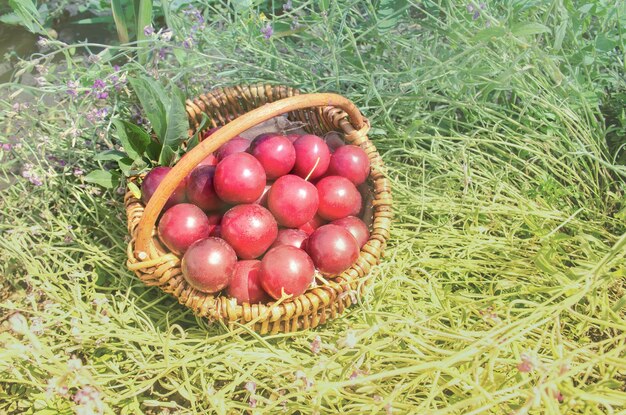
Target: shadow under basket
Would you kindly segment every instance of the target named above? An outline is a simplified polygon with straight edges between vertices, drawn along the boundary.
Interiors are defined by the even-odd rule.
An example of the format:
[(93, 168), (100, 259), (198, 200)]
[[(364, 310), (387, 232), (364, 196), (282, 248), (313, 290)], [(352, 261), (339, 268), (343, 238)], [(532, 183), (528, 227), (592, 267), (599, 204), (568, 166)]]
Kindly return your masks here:
[[(204, 117), (209, 117), (204, 129), (222, 127), (191, 150), (173, 168), (161, 183), (146, 206), (129, 190), (124, 197), (131, 240), (128, 246), (128, 266), (147, 286), (158, 286), (161, 290), (174, 296), (197, 315), (212, 321), (222, 321), (231, 328), (237, 324), (244, 324), (261, 334), (297, 331), (315, 327), (337, 317), (361, 295), (372, 266), (379, 263), (391, 227), (392, 205), (390, 184), (383, 171), (383, 162), (374, 145), (368, 138), (369, 124), (352, 102), (340, 95), (326, 93), (302, 94), (297, 90), (284, 86), (257, 85), (229, 87), (217, 89), (186, 102), (192, 135), (199, 127)], [(310, 288), (302, 295), (265, 304), (237, 304), (236, 300), (225, 295), (203, 293), (188, 285), (181, 272), (181, 257), (169, 251), (157, 238), (156, 223), (165, 203), (180, 181), (184, 179), (199, 162), (230, 139), (249, 129), (283, 114), (291, 121), (308, 132), (322, 137), (333, 130), (341, 134), (347, 144), (359, 145), (368, 155), (371, 165), (371, 172), (367, 182), (369, 189), (369, 223), (371, 235), (354, 264), (340, 275), (316, 279), (316, 286)]]

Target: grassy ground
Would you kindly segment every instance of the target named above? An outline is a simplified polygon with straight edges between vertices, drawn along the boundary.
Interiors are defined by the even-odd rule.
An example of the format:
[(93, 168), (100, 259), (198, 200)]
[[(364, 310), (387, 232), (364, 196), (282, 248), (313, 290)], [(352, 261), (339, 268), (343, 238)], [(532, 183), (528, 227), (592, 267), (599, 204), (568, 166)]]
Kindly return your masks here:
[[(151, 51), (165, 48), (168, 58), (141, 66), (132, 60), (133, 48), (106, 48), (95, 58), (83, 59), (66, 45), (54, 43), (28, 61), (18, 61), (15, 82), (3, 86), (2, 119), (0, 166), (4, 190), (0, 194), (0, 274), (2, 278), (0, 349), (0, 413), (241, 413), (403, 413), (584, 414), (617, 413), (626, 409), (626, 263), (625, 167), (619, 163), (624, 136), (623, 102), (626, 7), (615, 1), (576, 6), (567, 1), (463, 3), (441, 2), (410, 3), (394, 12), (403, 2), (297, 2), (283, 14), (282, 8), (227, 11), (222, 6), (198, 5), (210, 23), (194, 30), (194, 14), (173, 15), (174, 40), (149, 40)], [(127, 235), (121, 194), (86, 183), (83, 174), (97, 167), (94, 153), (118, 144), (109, 133), (109, 115), (130, 116), (133, 99), (125, 85), (111, 77), (140, 71), (176, 81), (191, 96), (214, 86), (263, 81), (291, 84), (307, 91), (337, 91), (353, 99), (372, 122), (372, 135), (385, 161), (394, 187), (395, 221), (384, 262), (372, 272), (376, 279), (361, 302), (340, 318), (310, 332), (260, 337), (242, 328), (232, 332), (199, 320), (176, 301), (140, 283), (125, 267)], [(104, 100), (87, 94), (95, 79), (105, 79), (111, 94)], [(264, 40), (262, 10), (275, 31)], [(22, 72), (45, 78), (28, 87)], [(188, 49), (181, 43), (190, 36), (194, 44)], [(28, 98), (29, 106), (15, 104)]]

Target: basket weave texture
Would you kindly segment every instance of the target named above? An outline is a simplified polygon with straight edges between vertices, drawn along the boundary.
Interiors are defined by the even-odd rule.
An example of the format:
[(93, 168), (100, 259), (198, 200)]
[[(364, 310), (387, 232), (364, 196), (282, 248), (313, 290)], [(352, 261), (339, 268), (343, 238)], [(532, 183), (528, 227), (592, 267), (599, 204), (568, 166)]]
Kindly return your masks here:
[[(220, 88), (185, 102), (190, 122), (190, 134), (194, 133), (205, 116), (209, 118), (204, 128), (222, 127), (194, 148), (170, 171), (146, 206), (129, 191), (124, 195), (130, 236), (127, 265), (147, 286), (156, 286), (177, 298), (180, 303), (188, 307), (197, 315), (212, 321), (222, 321), (231, 328), (238, 324), (244, 324), (261, 334), (297, 331), (315, 327), (339, 315), (361, 295), (372, 266), (379, 263), (391, 226), (392, 210), (391, 188), (384, 174), (383, 162), (374, 145), (368, 138), (369, 124), (350, 100), (335, 94), (301, 94), (298, 90), (284, 86), (255, 85)], [(181, 272), (181, 257), (169, 251), (158, 239), (155, 225), (159, 214), (176, 185), (205, 157), (231, 138), (259, 123), (286, 112), (289, 121), (300, 122), (307, 132), (323, 136), (332, 130), (342, 133), (347, 143), (360, 146), (368, 155), (371, 165), (371, 172), (368, 181), (371, 191), (372, 210), (370, 239), (360, 252), (358, 259), (352, 267), (335, 277), (327, 277), (302, 295), (266, 304), (237, 304), (233, 298), (204, 293), (194, 289), (187, 284)]]

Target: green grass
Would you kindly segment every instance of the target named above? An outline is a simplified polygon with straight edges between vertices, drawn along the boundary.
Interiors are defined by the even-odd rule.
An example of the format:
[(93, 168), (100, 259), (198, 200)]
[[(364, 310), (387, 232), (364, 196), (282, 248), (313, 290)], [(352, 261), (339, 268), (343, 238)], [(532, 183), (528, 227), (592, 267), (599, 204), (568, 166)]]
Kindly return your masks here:
[[(619, 125), (607, 126), (602, 110), (615, 93), (624, 90), (626, 6), (599, 2), (590, 9), (567, 2), (493, 2), (474, 21), (464, 2), (414, 3), (394, 15), (383, 3), (336, 1), (294, 4), (294, 10), (274, 18), (274, 37), (268, 42), (261, 37), (259, 10), (232, 12), (212, 3), (204, 7), (208, 27), (192, 33), (192, 18), (172, 13), (175, 38), (169, 60), (140, 66), (133, 60), (133, 47), (105, 49), (98, 63), (85, 63), (62, 44), (17, 66), (34, 72), (34, 58), (51, 68), (46, 86), (34, 87), (15, 82), (3, 86), (1, 143), (19, 142), (22, 148), (1, 152), (0, 241), (2, 287), (0, 349), (0, 413), (74, 413), (78, 406), (71, 396), (88, 384), (97, 389), (108, 413), (286, 413), (555, 414), (618, 413), (626, 408), (626, 262), (625, 168), (607, 144), (607, 136), (620, 140)], [(314, 330), (288, 335), (258, 336), (242, 326), (233, 332), (201, 320), (158, 289), (145, 287), (125, 267), (127, 234), (121, 194), (89, 185), (74, 169), (95, 169), (94, 153), (117, 144), (107, 120), (93, 124), (83, 116), (100, 104), (83, 94), (71, 101), (65, 92), (67, 80), (76, 80), (87, 91), (95, 79), (111, 74), (113, 62), (132, 73), (145, 72), (178, 82), (190, 97), (211, 87), (261, 81), (290, 84), (306, 91), (337, 91), (353, 99), (373, 124), (371, 136), (384, 159), (393, 185), (395, 220), (384, 261), (372, 271), (375, 280), (360, 303), (342, 317)], [(129, 118), (133, 99), (124, 87), (104, 101), (112, 113)], [(57, 378), (70, 389), (68, 395), (46, 392), (49, 380)], [(44, 183), (36, 187), (20, 175), (27, 162)], [(13, 110), (15, 99), (30, 94), (32, 103), (29, 109)], [(20, 330), (18, 317), (6, 319), (18, 311), (34, 330)], [(193, 33), (195, 47), (187, 50), (179, 43)], [(67, 368), (72, 355), (82, 360), (82, 368)], [(294, 32), (288, 27), (295, 12), (302, 13)], [(524, 359), (533, 368), (528, 374), (517, 369)], [(68, 161), (61, 167), (50, 155)], [(311, 346), (321, 342), (321, 350), (315, 354)], [(153, 51), (167, 43), (155, 40)]]

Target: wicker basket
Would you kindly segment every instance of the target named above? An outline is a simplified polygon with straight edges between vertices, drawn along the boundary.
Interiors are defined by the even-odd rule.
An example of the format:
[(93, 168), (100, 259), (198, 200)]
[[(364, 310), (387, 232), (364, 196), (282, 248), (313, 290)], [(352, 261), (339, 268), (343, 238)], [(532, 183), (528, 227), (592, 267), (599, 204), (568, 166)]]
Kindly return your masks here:
[[(221, 320), (232, 328), (236, 323), (245, 324), (261, 334), (296, 331), (315, 327), (341, 314), (361, 293), (371, 267), (378, 263), (388, 237), (392, 214), (390, 185), (383, 173), (383, 162), (367, 135), (369, 124), (352, 102), (337, 94), (301, 94), (297, 90), (283, 86), (257, 85), (217, 89), (186, 103), (192, 134), (198, 127), (205, 113), (210, 120), (206, 128), (224, 126), (195, 147), (171, 171), (162, 182), (146, 207), (129, 191), (124, 195), (131, 240), (128, 247), (128, 266), (146, 285), (158, 287), (174, 296), (197, 315), (213, 321)], [(371, 163), (371, 172), (368, 183), (371, 188), (373, 213), (370, 238), (353, 266), (338, 276), (326, 279), (300, 296), (267, 304), (238, 305), (234, 299), (198, 291), (188, 285), (182, 275), (180, 266), (181, 258), (167, 250), (157, 237), (155, 224), (166, 201), (177, 185), (199, 162), (231, 138), (258, 124), (285, 113), (290, 121), (300, 121), (308, 132), (322, 136), (330, 131), (342, 132), (346, 142), (360, 146), (367, 153)]]

